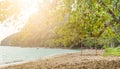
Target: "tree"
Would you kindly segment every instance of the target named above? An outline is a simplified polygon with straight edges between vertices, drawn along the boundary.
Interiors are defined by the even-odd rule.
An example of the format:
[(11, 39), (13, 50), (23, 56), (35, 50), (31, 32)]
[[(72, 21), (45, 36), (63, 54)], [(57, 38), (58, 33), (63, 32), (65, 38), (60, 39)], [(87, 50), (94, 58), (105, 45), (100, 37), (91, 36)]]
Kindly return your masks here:
[(105, 38), (107, 39), (110, 38), (110, 40), (114, 40), (112, 39), (117, 37), (114, 37), (120, 33), (117, 32), (119, 27), (118, 27), (120, 24), (120, 14), (119, 10), (120, 6), (120, 1), (118, 0), (62, 0), (62, 1), (64, 5), (63, 7), (66, 8), (67, 12), (65, 12), (69, 14), (69, 17), (65, 23), (61, 26), (56, 29), (56, 35), (58, 36), (54, 41), (62, 46), (75, 46), (81, 44), (82, 39), (89, 38), (94, 38), (98, 40), (97, 43), (98, 44), (102, 45), (105, 43), (100, 43), (99, 41)]
[(20, 8), (19, 4), (12, 1), (6, 0), (2, 0), (4, 1), (0, 1), (0, 22), (4, 21), (6, 19), (11, 16), (11, 15), (16, 14), (20, 12), (20, 9), (19, 6)]

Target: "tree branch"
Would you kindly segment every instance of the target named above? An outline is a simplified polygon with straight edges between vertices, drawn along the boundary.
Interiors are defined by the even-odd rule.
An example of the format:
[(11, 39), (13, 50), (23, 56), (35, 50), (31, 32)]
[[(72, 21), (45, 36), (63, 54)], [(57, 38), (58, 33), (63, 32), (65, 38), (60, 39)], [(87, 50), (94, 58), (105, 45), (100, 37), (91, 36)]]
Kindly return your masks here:
[(103, 29), (100, 31), (96, 37), (98, 37), (99, 38), (104, 32), (107, 28), (108, 27), (114, 24), (111, 23), (113, 22), (109, 22), (105, 24)]
[(106, 27), (113, 26), (114, 23), (112, 22), (115, 22), (119, 24), (120, 24), (120, 17), (119, 15), (118, 20), (116, 17), (113, 11), (105, 5), (105, 3), (101, 0), (100, 3), (101, 6), (106, 7), (107, 7), (108, 11), (107, 9), (107, 13), (109, 13), (113, 19), (114, 20), (112, 20), (104, 25), (104, 28), (97, 34), (99, 35), (94, 36), (98, 38), (104, 33), (104, 31), (108, 28)]
[(108, 9), (107, 12), (108, 13), (113, 17), (111, 18), (116, 18), (116, 17), (113, 11), (101, 0), (100, 1), (100, 5)]
[(115, 22), (119, 24), (120, 24), (120, 15), (118, 19), (115, 19), (111, 21), (110, 22), (105, 24), (103, 29), (100, 31), (96, 37), (100, 38), (99, 37), (104, 33), (104, 31), (108, 28), (106, 27), (113, 26), (114, 23), (112, 22)]

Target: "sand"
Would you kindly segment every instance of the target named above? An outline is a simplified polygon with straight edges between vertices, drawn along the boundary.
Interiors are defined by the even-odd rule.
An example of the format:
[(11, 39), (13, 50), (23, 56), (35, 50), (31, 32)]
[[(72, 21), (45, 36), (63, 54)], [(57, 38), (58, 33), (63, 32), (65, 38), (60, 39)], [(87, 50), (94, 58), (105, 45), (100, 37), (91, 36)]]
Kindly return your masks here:
[(1, 69), (120, 69), (120, 57), (116, 57), (112, 56), (105, 57), (101, 55), (103, 52), (103, 50), (99, 50), (98, 53), (98, 55), (95, 54), (93, 50), (88, 50), (84, 51), (84, 53), (81, 57), (81, 52), (75, 53), (70, 53), (59, 55), (49, 57), (42, 59), (37, 60), (29, 62), (16, 65), (12, 65), (4, 67), (5, 68), (0, 68)]

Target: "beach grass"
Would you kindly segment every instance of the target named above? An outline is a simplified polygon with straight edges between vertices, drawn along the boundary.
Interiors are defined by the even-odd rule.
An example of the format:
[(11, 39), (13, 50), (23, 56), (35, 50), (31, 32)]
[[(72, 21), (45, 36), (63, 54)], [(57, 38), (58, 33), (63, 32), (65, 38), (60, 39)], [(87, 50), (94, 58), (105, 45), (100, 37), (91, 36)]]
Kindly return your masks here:
[(105, 56), (120, 56), (120, 47), (115, 47), (117, 48), (106, 48), (103, 54)]

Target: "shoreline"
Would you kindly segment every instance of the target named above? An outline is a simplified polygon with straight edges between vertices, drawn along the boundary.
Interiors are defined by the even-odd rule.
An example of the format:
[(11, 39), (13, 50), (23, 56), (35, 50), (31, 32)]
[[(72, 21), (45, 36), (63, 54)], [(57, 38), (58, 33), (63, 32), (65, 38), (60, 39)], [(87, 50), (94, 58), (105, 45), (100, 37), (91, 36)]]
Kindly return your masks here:
[[(105, 50), (99, 50), (97, 51), (98, 55), (96, 57), (96, 53), (95, 51), (97, 50), (93, 50), (87, 49), (82, 51), (83, 53), (81, 57), (81, 50), (80, 52), (76, 52), (60, 54), (55, 54), (41, 58), (37, 59), (35, 59), (28, 61), (18, 62), (10, 64), (7, 64), (3, 66), (0, 66), (0, 69), (98, 69), (96, 68), (103, 69), (120, 69), (120, 57), (116, 57), (110, 56), (106, 57), (102, 56), (102, 55), (104, 51)], [(111, 66), (112, 64), (112, 68)]]
[[(47, 58), (49, 59), (38, 60), (31, 62), (21, 64), (15, 65), (10, 66), (1, 68), (0, 69), (119, 69), (120, 67), (120, 58), (116, 57), (109, 57), (93, 56), (82, 56), (81, 59), (80, 59), (76, 57), (76, 58), (72, 56), (71, 55), (71, 60), (70, 58), (68, 59), (66, 58), (62, 59), (60, 58), (64, 56), (55, 56), (57, 57)], [(87, 58), (90, 57), (92, 58)], [(63, 60), (65, 61), (60, 61)], [(59, 61), (56, 61), (57, 60)]]
[(21, 61), (23, 60), (19, 61), (15, 62), (17, 61), (13, 62), (15, 61), (11, 62), (10, 62), (3, 64), (0, 65), (0, 68), (9, 67), (9, 66), (22, 64), (33, 62), (38, 60), (42, 60), (49, 59), (56, 56), (59, 56), (67, 54), (79, 53), (77, 52), (67, 52), (69, 53), (59, 54), (54, 54), (40, 58), (38, 59), (39, 58), (30, 60), (24, 61), (25, 60)]
[[(118, 68), (118, 69), (120, 68), (120, 57), (115, 57), (111, 56), (105, 57), (100, 55), (102, 54), (101, 51), (104, 52), (101, 50), (97, 51), (101, 53), (97, 56), (96, 55), (92, 53), (92, 54), (88, 54), (92, 52), (93, 52), (93, 50), (87, 50), (83, 52), (86, 52), (86, 54), (84, 53), (82, 57), (80, 52), (72, 53), (70, 53), (51, 55), (43, 58), (37, 59), (30, 61), (17, 63), (6, 66), (0, 67), (0, 69), (89, 69), (87, 68), (92, 69), (96, 69), (97, 65), (99, 67), (103, 67), (98, 69), (116, 69)], [(89, 67), (91, 68), (88, 67), (94, 64), (96, 66), (92, 67)], [(110, 64), (114, 65), (112, 66), (114, 67), (110, 67)], [(104, 67), (108, 67), (109, 68), (104, 68)], [(89, 53), (87, 52), (89, 51)], [(115, 68), (116, 66), (117, 68)]]
[(0, 68), (9, 67), (10, 66), (23, 64), (27, 63), (34, 62), (38, 60), (44, 60), (52, 58), (58, 56), (56, 57), (63, 55), (69, 54), (80, 53), (78, 52), (68, 52), (70, 53), (59, 54), (55, 54), (47, 56), (42, 58), (30, 60), (25, 61), (23, 60), (24, 61), (13, 62), (15, 61), (3, 64), (0, 65)]

